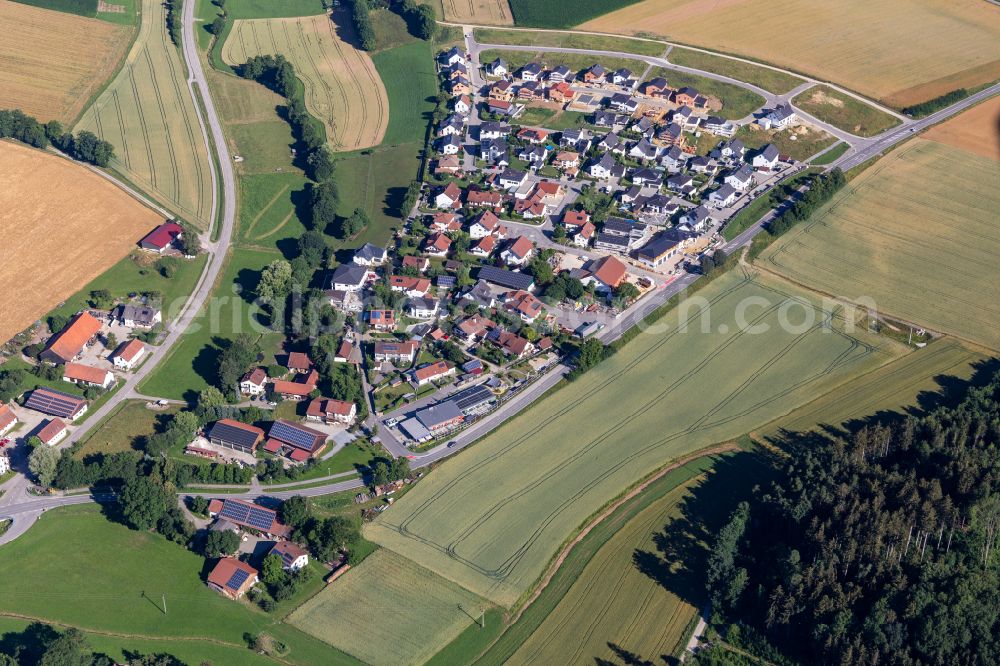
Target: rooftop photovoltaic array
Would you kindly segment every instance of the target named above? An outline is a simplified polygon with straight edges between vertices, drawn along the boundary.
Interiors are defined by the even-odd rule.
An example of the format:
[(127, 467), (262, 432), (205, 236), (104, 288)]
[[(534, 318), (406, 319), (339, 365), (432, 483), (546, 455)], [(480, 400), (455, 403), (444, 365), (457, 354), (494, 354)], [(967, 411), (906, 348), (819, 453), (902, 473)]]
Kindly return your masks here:
[(226, 587), (230, 588), (231, 590), (238, 591), (249, 577), (249, 573), (242, 569), (236, 569), (232, 574), (226, 584)]
[(231, 501), (226, 501), (219, 515), (224, 518), (236, 523), (249, 526), (262, 531), (268, 531), (272, 526), (276, 515), (273, 511), (255, 505)]
[(83, 400), (78, 397), (51, 389), (40, 388), (33, 391), (25, 403), (25, 407), (60, 417), (71, 417), (79, 410)]
[(476, 407), (492, 400), (494, 397), (493, 393), (482, 385), (477, 385), (462, 390), (452, 395), (451, 400), (455, 402), (458, 406), (463, 411)]
[(318, 436), (323, 437), (322, 433), (317, 432), (300, 426), (296, 426), (282, 421), (277, 421), (270, 427), (269, 436), (287, 443), (298, 448), (311, 451), (315, 448)]

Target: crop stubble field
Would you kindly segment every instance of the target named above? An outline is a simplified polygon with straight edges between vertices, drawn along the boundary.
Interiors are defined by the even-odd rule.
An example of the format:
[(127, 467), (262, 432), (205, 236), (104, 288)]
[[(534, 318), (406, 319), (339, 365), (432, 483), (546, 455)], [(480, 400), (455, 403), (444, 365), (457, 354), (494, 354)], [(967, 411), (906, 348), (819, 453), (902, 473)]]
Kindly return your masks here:
[(417, 565), (410, 560), (391, 551), (380, 549), (289, 615), (288, 621), (299, 629), (375, 666), (423, 663), (464, 629), (479, 619), (479, 611), (490, 606), (483, 599)]
[(922, 135), (923, 138), (933, 140), (940, 143), (996, 160), (1000, 160), (1000, 96), (996, 96), (938, 125), (933, 126)]
[[(885, 339), (874, 340), (862, 332), (846, 333), (836, 312), (829, 323), (823, 316), (795, 331), (779, 327), (779, 313), (811, 302), (804, 293), (766, 277), (723, 276), (696, 296), (699, 303), (710, 304), (711, 332), (701, 333), (700, 309), (680, 307), (666, 316), (655, 332), (649, 331), (570, 386), (490, 434), (474, 448), (449, 461), (365, 529), (371, 539), (501, 605), (511, 606), (537, 579), (556, 549), (587, 517), (646, 473), (681, 455), (742, 434), (863, 372), (904, 353), (900, 346)], [(737, 327), (736, 311), (740, 303), (754, 303), (748, 324), (768, 324), (767, 334), (755, 334)], [(690, 321), (692, 330), (681, 332), (677, 324)]]
[(143, 0), (140, 32), (120, 73), (84, 115), (76, 129), (91, 131), (115, 145), (116, 157), (111, 166), (163, 205), (197, 226), (207, 229), (210, 225), (213, 192), (207, 147), (186, 82), (186, 72), (177, 49), (170, 41), (165, 28), (165, 7), (155, 0)]
[(162, 216), (142, 204), (102, 177), (68, 160), (9, 141), (0, 141), (0, 230), (2, 236), (3, 260), (0, 264), (0, 341), (8, 340), (129, 253), (139, 239), (163, 220)]
[(497, 25), (512, 25), (514, 21), (508, 0), (437, 0), (443, 11), (444, 20), (452, 22)]
[(680, 485), (647, 507), (628, 522), (598, 551), (554, 610), (507, 663), (513, 666), (521, 664), (589, 663), (604, 659), (614, 664), (615, 652), (608, 647), (611, 642), (634, 654), (651, 656), (670, 653), (696, 611), (695, 607), (660, 585), (636, 567), (632, 557), (637, 551), (656, 552), (655, 535), (669, 522), (680, 515), (680, 506), (691, 488), (699, 483), (699, 478)]
[(718, 3), (699, 0), (646, 0), (584, 23), (581, 29), (628, 34), (647, 32), (686, 43), (753, 58), (835, 82), (899, 108), (930, 99), (960, 87), (970, 88), (1000, 78), (1000, 15), (994, 6), (981, 0), (879, 0), (843, 0), (834, 4), (805, 0), (726, 0)]
[(237, 20), (223, 48), (223, 59), (231, 66), (240, 65), (255, 55), (282, 54), (292, 62), (305, 87), (306, 105), (310, 112), (323, 121), (331, 148), (339, 151), (360, 149), (378, 145), (382, 140), (388, 124), (389, 112), (387, 94), (370, 56), (338, 36), (338, 31), (351, 30), (347, 22), (335, 23), (327, 14), (315, 16), (271, 19)]
[(76, 118), (90, 98), (112, 74), (125, 53), (132, 33), (132, 28), (98, 20), (0, 0), (0, 108), (18, 108), (44, 122), (53, 118), (67, 124)]
[(1000, 302), (995, 297), (1000, 279), (1000, 230), (997, 226), (997, 212), (1000, 208), (1000, 162), (934, 141), (919, 138), (889, 154), (854, 180), (808, 222), (790, 231), (757, 259), (767, 268), (818, 291), (852, 300), (873, 299), (876, 307), (889, 315), (1000, 350)]

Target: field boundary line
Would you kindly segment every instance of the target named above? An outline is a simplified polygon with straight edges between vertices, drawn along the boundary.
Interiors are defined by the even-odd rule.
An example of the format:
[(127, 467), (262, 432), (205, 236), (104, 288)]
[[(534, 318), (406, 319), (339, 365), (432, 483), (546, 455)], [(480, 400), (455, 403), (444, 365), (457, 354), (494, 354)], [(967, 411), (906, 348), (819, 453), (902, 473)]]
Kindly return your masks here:
[(246, 230), (247, 237), (262, 217), (276, 202), (283, 194), (290, 189), (290, 185), (284, 185), (280, 191), (271, 199), (251, 221)]
[(277, 226), (263, 235), (256, 236), (252, 239), (258, 241), (265, 239), (281, 230), (288, 222), (294, 214), (294, 210), (288, 213)]
[(650, 485), (672, 471), (700, 458), (739, 450), (738, 444), (727, 442), (710, 446), (678, 458), (655, 471), (609, 504), (595, 517), (588, 520), (579, 532), (557, 552), (541, 580), (535, 587), (531, 595), (516, 612), (508, 626), (517, 622), (523, 614), (548, 586), (572, 549), (594, 529), (624, 504), (642, 492)]

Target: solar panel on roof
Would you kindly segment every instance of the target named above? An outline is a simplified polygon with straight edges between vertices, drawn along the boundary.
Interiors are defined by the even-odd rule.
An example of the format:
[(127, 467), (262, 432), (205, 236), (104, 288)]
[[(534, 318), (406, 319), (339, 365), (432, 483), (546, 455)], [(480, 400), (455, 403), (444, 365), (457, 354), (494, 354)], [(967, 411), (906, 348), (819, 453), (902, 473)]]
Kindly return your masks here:
[(280, 440), (299, 448), (309, 451), (313, 450), (316, 440), (316, 436), (305, 430), (291, 426), (291, 425), (277, 420), (272, 426), (269, 433), (270, 437)]
[(463, 411), (474, 407), (480, 405), (493, 399), (493, 393), (481, 385), (477, 385), (458, 392), (452, 395), (451, 398), (458, 406)]
[(233, 502), (225, 502), (219, 516), (229, 519), (234, 522), (243, 523), (247, 523), (247, 518), (249, 513), (250, 507), (241, 503)]
[(237, 592), (249, 577), (249, 573), (242, 569), (236, 569), (227, 582), (225, 586)]
[(267, 530), (271, 528), (273, 521), (273, 514), (264, 510), (256, 508), (250, 508), (247, 521), (252, 526), (261, 530)]
[(60, 417), (72, 417), (80, 407), (82, 400), (78, 397), (51, 389), (35, 389), (25, 402), (25, 407)]

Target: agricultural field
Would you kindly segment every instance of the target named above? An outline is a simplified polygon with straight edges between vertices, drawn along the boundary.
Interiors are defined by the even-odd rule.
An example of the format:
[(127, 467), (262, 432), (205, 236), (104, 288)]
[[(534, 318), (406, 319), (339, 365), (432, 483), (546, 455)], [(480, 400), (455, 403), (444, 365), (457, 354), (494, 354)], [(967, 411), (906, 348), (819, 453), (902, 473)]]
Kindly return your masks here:
[[(244, 632), (266, 632), (289, 647), (283, 660), (296, 664), (351, 664), (357, 661), (247, 604), (233, 602), (208, 589), (203, 580), (208, 564), (204, 558), (153, 533), (134, 531), (109, 520), (96, 504), (55, 509), (46, 513), (26, 534), (0, 548), (4, 560), (18, 562), (22, 574), (9, 580), (0, 594), (0, 612), (78, 627), (84, 631), (117, 633), (115, 645), (128, 645), (130, 640), (156, 639), (158, 650), (194, 652), (193, 648), (182, 648), (189, 641), (216, 645), (220, 655), (240, 650), (239, 663), (276, 663), (265, 659), (252, 660), (256, 655), (245, 648)], [(167, 613), (163, 612), (163, 597), (166, 596)]]
[(519, 26), (527, 26), (545, 28), (569, 28), (578, 23), (610, 12), (638, 1), (639, 0), (548, 0), (541, 2), (534, 0), (509, 0), (515, 23)]
[(438, 15), (446, 21), (456, 23), (486, 25), (512, 25), (514, 21), (509, 0), (432, 0)]
[(214, 191), (205, 137), (200, 126), (179, 51), (170, 41), (165, 29), (165, 6), (155, 0), (143, 0), (140, 31), (121, 71), (84, 115), (75, 129), (91, 131), (115, 145), (116, 157), (110, 166), (160, 203), (193, 224), (205, 229), (211, 226)]
[(856, 379), (835, 390), (808, 403), (756, 431), (754, 435), (769, 439), (779, 437), (782, 431), (804, 432), (816, 428), (837, 428), (846, 421), (888, 411), (905, 413), (914, 410), (924, 396), (937, 393), (949, 382), (955, 380), (967, 381), (988, 358), (952, 339), (945, 338), (931, 344), (926, 348), (898, 359)]
[(931, 140), (985, 157), (1000, 161), (1000, 97), (994, 97), (940, 124), (934, 126), (922, 134), (922, 138)]
[(294, 173), (245, 175), (239, 182), (240, 196), (239, 224), (237, 228), (237, 238), (242, 245), (265, 249), (285, 247), (290, 250), (294, 243), (307, 230), (297, 214), (297, 208), (307, 206), (308, 198), (306, 187), (308, 182), (305, 177)]
[(635, 481), (665, 462), (709, 445), (736, 437), (857, 375), (905, 353), (902, 345), (861, 332), (847, 332), (851, 325), (840, 318), (841, 311), (821, 312), (807, 294), (772, 279), (735, 273), (722, 276), (585, 376), (494, 431), (475, 447), (443, 465), (367, 528), (367, 537), (501, 605), (510, 606), (534, 583), (556, 549), (585, 519)]
[[(310, 112), (324, 123), (331, 149), (338, 151), (362, 149), (377, 145), (382, 141), (388, 122), (388, 101), (385, 88), (368, 54), (352, 45), (350, 22), (342, 11), (342, 19), (335, 23), (328, 15), (275, 19), (237, 20), (222, 50), (222, 57), (229, 66), (236, 66), (257, 55), (282, 54), (294, 64), (297, 74), (304, 84), (306, 105)], [(349, 33), (344, 40), (338, 35), (343, 32)]]
[(808, 223), (797, 226), (761, 254), (758, 261), (762, 266), (821, 292), (857, 301), (871, 299), (880, 312), (995, 349), (1000, 349), (1000, 301), (983, 295), (995, 293), (1000, 279), (1000, 264), (995, 260), (1000, 248), (1000, 234), (996, 222), (996, 211), (1000, 209), (1000, 162), (937, 142), (918, 138), (887, 155), (856, 178), (825, 207), (813, 215)]
[[(647, 80), (660, 76), (666, 78), (670, 85), (677, 88), (687, 86), (693, 87), (703, 94), (710, 98), (710, 105), (714, 109), (713, 114), (729, 119), (736, 120), (746, 117), (763, 106), (766, 100), (756, 93), (733, 84), (722, 82), (696, 75), (665, 68), (653, 68), (645, 78)], [(712, 104), (711, 97), (721, 103), (721, 109), (716, 108), (719, 104)]]
[(666, 50), (667, 46), (662, 42), (606, 35), (598, 35), (568, 32), (544, 31), (527, 31), (486, 28), (476, 28), (474, 32), (475, 39), (482, 44), (525, 45), (596, 50), (615, 51), (651, 56), (661, 56)]
[(479, 620), (479, 614), (489, 606), (486, 601), (395, 553), (382, 549), (377, 551), (293, 612), (287, 619), (292, 625), (370, 664), (421, 664), (467, 627)]
[(54, 119), (67, 124), (72, 123), (96, 93), (113, 74), (124, 56), (135, 29), (94, 19), (51, 11), (13, 2), (0, 2), (0, 108), (18, 108), (43, 122)]
[(272, 0), (229, 0), (226, 4), (226, 10), (231, 18), (238, 19), (281, 18), (291, 17), (310, 16), (324, 14), (324, 8), (321, 0), (283, 0), (279, 3)]
[[(2, 226), (4, 259), (0, 266), (0, 340), (8, 340), (125, 256), (140, 238), (163, 221), (163, 217), (97, 174), (68, 160), (10, 141), (0, 141), (0, 162), (3, 166), (0, 182), (0, 221)], [(25, 266), (51, 266), (51, 257), (59, 257), (60, 269), (47, 271), (44, 279), (25, 280)]]
[(801, 78), (779, 71), (741, 60), (733, 59), (681, 47), (673, 47), (667, 59), (674, 64), (693, 68), (726, 76), (755, 85), (774, 94), (785, 94), (804, 82)]
[(881, 133), (899, 124), (899, 119), (855, 98), (823, 85), (817, 85), (798, 94), (792, 101), (793, 105), (823, 121), (843, 130), (862, 137), (870, 137)]
[(74, 455), (79, 460), (93, 454), (109, 455), (118, 452), (141, 449), (138, 440), (157, 431), (157, 426), (170, 414), (177, 410), (173, 408), (155, 411), (147, 408), (147, 401), (125, 401), (111, 416), (88, 435)]
[(803, 161), (836, 143), (837, 139), (821, 129), (811, 125), (801, 124), (794, 127), (778, 131), (774, 130), (766, 130), (755, 124), (748, 124), (743, 126), (736, 132), (735, 137), (743, 141), (748, 149), (757, 149), (769, 143), (774, 144), (781, 154), (786, 154), (797, 160)]
[[(846, 0), (836, 3), (818, 3), (807, 0), (736, 0), (714, 3), (691, 0), (644, 0), (582, 24), (581, 29), (624, 34), (651, 34), (688, 44), (755, 59), (837, 83), (899, 109), (962, 87), (971, 88), (1000, 78), (1000, 16), (992, 5), (978, 0), (927, 0), (916, 4), (907, 0)], [(520, 21), (517, 2), (514, 6), (515, 17)], [(546, 8), (560, 3), (543, 3)]]

